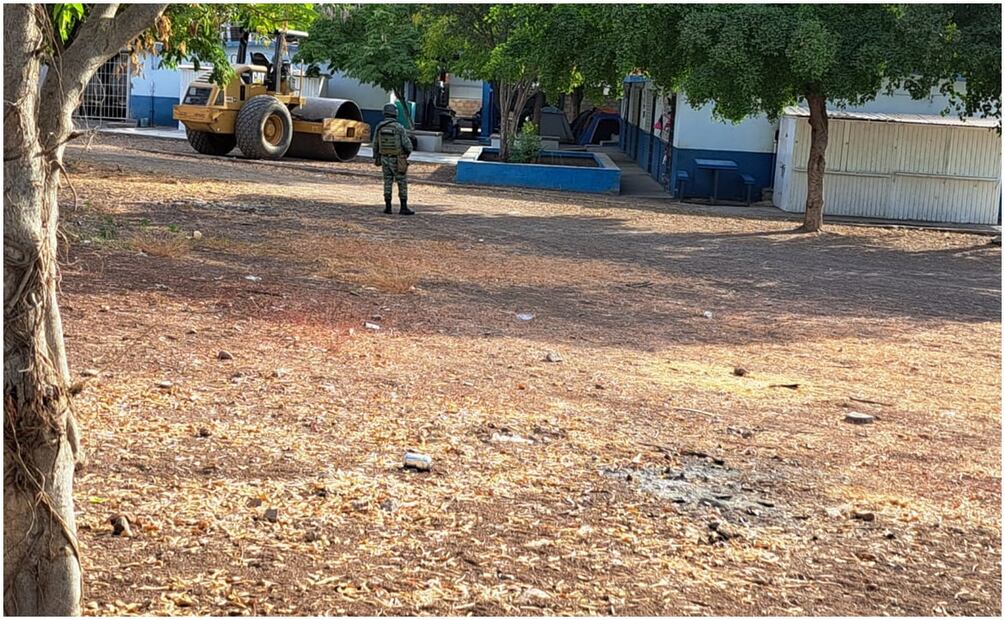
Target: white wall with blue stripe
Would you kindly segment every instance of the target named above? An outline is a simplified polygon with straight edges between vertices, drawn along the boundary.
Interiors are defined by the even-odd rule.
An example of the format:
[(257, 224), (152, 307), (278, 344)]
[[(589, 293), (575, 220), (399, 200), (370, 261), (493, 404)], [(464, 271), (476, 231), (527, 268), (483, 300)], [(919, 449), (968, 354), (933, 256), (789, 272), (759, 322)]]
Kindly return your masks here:
[[(139, 68), (139, 73), (131, 78), (129, 105), (129, 118), (136, 120), (146, 118), (151, 125), (177, 127), (177, 122), (172, 119), (172, 107), (180, 102), (181, 75), (178, 70), (161, 67), (160, 60), (156, 55), (144, 55)], [(383, 119), (382, 105), (390, 100), (390, 92), (363, 84), (340, 73), (335, 73), (325, 81), (324, 97), (350, 99), (360, 106), (365, 121), (373, 126)], [(257, 51), (272, 58), (272, 47), (252, 43), (248, 48), (248, 56)], [(227, 42), (231, 63), (236, 62), (237, 42)]]
[[(624, 83), (625, 94), (622, 103), (623, 134), (619, 141), (619, 147), (676, 197), (706, 197), (712, 194), (712, 172), (696, 165), (698, 159), (730, 160), (736, 163), (736, 170), (720, 171), (718, 182), (719, 199), (744, 201), (748, 190), (743, 177), (752, 177), (751, 198), (756, 201), (762, 199), (762, 190), (771, 187), (773, 182), (778, 123), (762, 115), (748, 118), (738, 123), (718, 120), (713, 115), (713, 103), (694, 109), (683, 94), (661, 92), (652, 82), (640, 76), (629, 76)], [(862, 106), (848, 106), (847, 110), (866, 112), (940, 114), (948, 105), (948, 98), (935, 91), (929, 99), (915, 100), (903, 90), (889, 94), (882, 94)]]

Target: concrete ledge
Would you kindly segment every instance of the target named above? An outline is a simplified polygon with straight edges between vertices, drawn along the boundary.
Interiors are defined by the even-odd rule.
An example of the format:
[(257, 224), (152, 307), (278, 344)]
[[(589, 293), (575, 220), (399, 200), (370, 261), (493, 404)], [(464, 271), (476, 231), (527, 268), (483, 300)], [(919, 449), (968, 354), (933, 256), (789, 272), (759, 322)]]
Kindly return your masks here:
[[(560, 139), (556, 136), (541, 136), (541, 144), (542, 150), (552, 150), (556, 151), (560, 149)], [(499, 134), (492, 134), (490, 137), (490, 148), (499, 149), (501, 140)]]
[(498, 153), (498, 149), (475, 146), (468, 149), (457, 163), (455, 179), (458, 184), (509, 186), (534, 188), (573, 192), (616, 194), (620, 192), (621, 171), (608, 156), (602, 153), (550, 151), (542, 151), (542, 155), (557, 157), (591, 159), (596, 162), (597, 167), (587, 167), (544, 164), (529, 164), (483, 161), (478, 160), (483, 153)]
[(443, 133), (438, 131), (432, 131), (416, 130), (411, 133), (415, 137), (417, 144), (417, 150), (428, 152), (442, 152), (443, 142)]

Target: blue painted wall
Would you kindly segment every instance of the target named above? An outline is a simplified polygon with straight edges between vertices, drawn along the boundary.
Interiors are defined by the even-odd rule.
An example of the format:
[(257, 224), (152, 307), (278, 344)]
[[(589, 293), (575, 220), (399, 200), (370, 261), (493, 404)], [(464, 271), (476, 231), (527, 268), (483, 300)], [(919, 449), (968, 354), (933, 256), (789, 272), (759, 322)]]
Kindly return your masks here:
[(698, 168), (695, 163), (695, 159), (725, 159), (735, 161), (738, 166), (738, 171), (720, 171), (718, 197), (727, 200), (746, 200), (746, 187), (742, 182), (739, 174), (746, 174), (754, 177), (755, 183), (751, 193), (753, 201), (761, 200), (761, 189), (772, 185), (772, 167), (774, 154), (769, 152), (765, 153), (718, 150), (688, 149), (679, 148), (674, 150), (671, 178), (675, 178), (677, 170), (685, 170), (690, 178), (685, 188), (685, 197), (709, 197), (712, 192), (712, 171)]
[(372, 135), (376, 129), (376, 125), (380, 123), (383, 119), (383, 110), (365, 109), (361, 109), (361, 113), (363, 117), (363, 121), (370, 125)]
[(642, 169), (651, 174), (650, 159), (650, 144), (652, 141), (652, 136), (644, 131), (639, 131), (638, 140), (635, 156), (636, 162)]
[(148, 118), (151, 125), (160, 126), (176, 126), (177, 122), (172, 119), (172, 107), (179, 103), (177, 97), (160, 97), (134, 94), (130, 96), (129, 107), (129, 117), (138, 121), (142, 118)]
[(666, 153), (668, 143), (658, 138), (653, 138), (653, 164), (650, 173), (654, 179), (662, 184), (662, 177), (665, 171), (664, 166), (663, 159)]
[[(529, 164), (517, 164), (476, 160), (463, 158), (456, 165), (455, 179), (457, 183), (467, 184), (513, 186), (576, 192), (617, 194), (620, 190), (620, 170), (616, 166), (596, 168), (584, 167)], [(579, 153), (565, 151), (557, 154), (567, 158), (590, 158), (597, 159), (594, 154), (585, 152)], [(498, 149), (485, 148), (483, 152), (498, 153)], [(547, 155), (552, 152), (543, 150), (542, 154)]]

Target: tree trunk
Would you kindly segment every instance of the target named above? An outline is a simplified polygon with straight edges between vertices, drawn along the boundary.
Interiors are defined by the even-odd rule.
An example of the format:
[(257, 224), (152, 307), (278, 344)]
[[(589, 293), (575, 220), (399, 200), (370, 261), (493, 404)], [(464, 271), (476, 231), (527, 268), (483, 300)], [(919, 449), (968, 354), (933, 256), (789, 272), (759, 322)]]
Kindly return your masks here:
[(533, 117), (533, 122), (540, 132), (541, 125), (542, 110), (544, 103), (544, 93), (538, 92), (535, 96), (534, 100)]
[(820, 230), (823, 224), (825, 157), (828, 140), (828, 120), (826, 106), (826, 98), (821, 95), (811, 95), (807, 97), (810, 109), (811, 141), (807, 169), (807, 195), (805, 207), (804, 222), (800, 230), (807, 232), (814, 232)]
[(513, 98), (514, 86), (508, 83), (499, 81), (500, 128), (500, 142), (499, 161), (509, 161), (512, 131), (511, 122), (512, 115), (510, 109), (513, 103)]
[(500, 107), (500, 161), (509, 161), (511, 141), (515, 136), (519, 128), (520, 117), (527, 102), (534, 90), (525, 79), (515, 83), (499, 82)]
[(52, 333), (58, 320), (56, 300), (56, 186), (38, 134), (39, 51), (44, 43), (33, 5), (11, 5), (5, 9), (4, 76), (5, 92), (4, 133), (4, 615), (76, 615), (80, 614), (81, 576), (72, 493), (74, 455), (67, 431), (70, 418), (66, 360), (60, 332)]
[(401, 88), (395, 88), (393, 92), (397, 100), (401, 102), (404, 110), (405, 126), (406, 129), (412, 129), (413, 127), (412, 119), (408, 113), (408, 109), (407, 100), (404, 94), (404, 90)]
[(84, 457), (78, 443), (79, 433), (70, 407), (69, 372), (57, 299), (58, 266), (57, 262), (58, 188), (65, 144), (72, 134), (72, 115), (88, 82), (100, 65), (152, 24), (168, 5), (131, 5), (120, 13), (118, 4), (89, 5), (86, 20), (76, 29), (74, 42), (50, 62), (44, 82), (39, 84), (41, 59), (53, 46), (45, 33), (52, 33), (47, 8), (37, 4), (14, 4), (4, 11), (4, 237), (4, 615), (80, 615), (82, 571), (76, 534), (72, 488), (75, 460)]

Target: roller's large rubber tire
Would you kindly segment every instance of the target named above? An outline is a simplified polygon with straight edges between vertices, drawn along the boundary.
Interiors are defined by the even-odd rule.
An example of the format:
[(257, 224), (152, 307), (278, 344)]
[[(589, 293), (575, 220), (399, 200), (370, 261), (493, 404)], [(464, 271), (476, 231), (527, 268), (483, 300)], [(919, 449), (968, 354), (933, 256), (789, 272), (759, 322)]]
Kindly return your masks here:
[(232, 151), (236, 144), (235, 136), (231, 134), (215, 134), (208, 132), (198, 131), (186, 129), (187, 138), (191, 146), (199, 153), (208, 155), (221, 156), (225, 155)]
[(248, 100), (238, 113), (235, 125), (235, 133), (237, 145), (246, 157), (254, 159), (279, 159), (287, 152), (293, 137), (292, 118), (287, 107), (277, 99), (268, 95), (259, 95)]
[(323, 141), (320, 135), (307, 133), (294, 133), (293, 139), (286, 156), (312, 160), (347, 162), (351, 160), (357, 155), (361, 145), (357, 143)]

